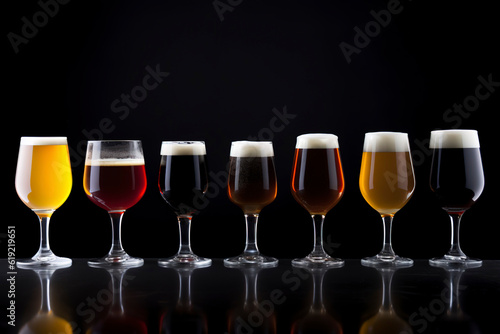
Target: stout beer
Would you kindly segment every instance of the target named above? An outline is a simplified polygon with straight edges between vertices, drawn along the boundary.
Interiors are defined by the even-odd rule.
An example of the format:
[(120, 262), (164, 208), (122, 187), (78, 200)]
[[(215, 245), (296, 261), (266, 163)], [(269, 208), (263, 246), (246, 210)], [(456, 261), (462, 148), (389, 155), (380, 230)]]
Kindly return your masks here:
[(195, 142), (163, 142), (161, 152), (161, 158), (159, 176), (159, 188), (162, 196), (165, 200), (172, 208), (177, 215), (191, 215), (196, 212), (198, 207), (204, 203), (200, 201), (206, 191), (208, 186), (208, 178), (206, 168), (206, 150), (204, 144)]

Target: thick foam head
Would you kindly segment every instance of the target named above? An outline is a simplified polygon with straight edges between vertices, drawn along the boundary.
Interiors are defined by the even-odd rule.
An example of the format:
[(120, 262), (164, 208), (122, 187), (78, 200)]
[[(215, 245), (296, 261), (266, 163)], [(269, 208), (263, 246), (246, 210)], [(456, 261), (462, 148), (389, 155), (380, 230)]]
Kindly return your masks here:
[(85, 164), (89, 166), (135, 166), (144, 165), (145, 163), (144, 159), (98, 159), (94, 160), (86, 160)]
[(365, 134), (364, 146), (363, 151), (366, 152), (409, 152), (409, 146), (408, 137), (407, 133), (395, 132), (372, 132)]
[(162, 143), (160, 155), (206, 155), (206, 150), (205, 143), (201, 141), (181, 142), (163, 141)]
[(67, 137), (21, 137), (20, 145), (34, 145), (32, 146), (39, 145), (67, 145)]
[(334, 148), (339, 148), (338, 139), (337, 135), (322, 133), (313, 133), (301, 135), (297, 137), (296, 148), (299, 149), (312, 149), (319, 148), (317, 149)]
[(268, 141), (236, 141), (232, 143), (230, 153), (230, 157), (270, 157), (274, 156), (272, 142)]
[(440, 130), (438, 131), (431, 131), (431, 134), (429, 148), (480, 148), (478, 134), (476, 130)]

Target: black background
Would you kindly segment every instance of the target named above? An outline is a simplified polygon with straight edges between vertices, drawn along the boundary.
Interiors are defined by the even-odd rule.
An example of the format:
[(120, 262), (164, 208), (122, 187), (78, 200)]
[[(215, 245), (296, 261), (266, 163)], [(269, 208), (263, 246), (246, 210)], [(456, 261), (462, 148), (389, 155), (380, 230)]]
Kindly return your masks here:
[[(382, 248), (382, 226), (379, 215), (363, 200), (357, 184), (365, 131), (400, 131), (409, 133), (417, 185), (412, 199), (394, 218), (393, 245), (397, 254), (421, 259), (444, 254), (449, 246), (450, 230), (447, 216), (438, 206), (427, 184), (431, 160), (423, 144), (433, 129), (470, 128), (479, 130), (486, 185), (480, 200), (463, 217), (461, 233), (462, 248), (470, 256), (486, 259), (500, 259), (495, 189), (499, 178), (494, 166), (500, 87), (466, 118), (460, 116), (451, 122), (443, 117), (446, 111), (476, 92), (480, 76), (499, 82), (498, 17), (493, 2), (400, 1), (401, 10), (348, 64), (339, 46), (342, 41), (354, 45), (355, 27), (363, 28), (374, 19), (370, 12), (387, 9), (387, 1), (242, 1), (224, 14), (222, 22), (211, 1), (75, 1), (59, 6), (57, 13), (38, 28), (37, 34), (15, 52), (7, 36), (11, 32), (21, 35), (24, 16), (29, 22), (41, 8), (37, 1), (4, 3), (4, 50), (3, 147), (8, 149), (3, 165), (7, 172), (3, 226), (16, 225), (17, 257), (31, 257), (39, 247), (38, 219), (16, 196), (14, 181), (20, 136), (67, 136), (72, 153), (74, 185), (69, 199), (54, 214), (50, 225), (51, 247), (57, 255), (71, 257), (102, 257), (110, 248), (111, 230), (107, 213), (88, 201), (82, 187), (83, 158), (88, 132), (97, 140), (99, 125), (105, 118), (112, 129), (104, 139), (139, 139), (143, 142), (149, 188), (142, 200), (125, 214), (123, 224), (123, 245), (130, 255), (142, 257), (164, 257), (173, 255), (178, 249), (178, 231), (175, 215), (160, 196), (157, 185), (161, 140), (205, 140), (210, 172), (225, 172), (231, 142), (262, 134), (262, 139), (273, 140), (278, 180), (278, 198), (261, 212), (258, 244), (263, 253), (281, 258), (303, 257), (312, 249), (312, 226), (309, 215), (291, 198), (289, 183), (296, 135), (311, 132), (326, 132), (338, 135), (346, 185), (345, 196), (326, 218), (324, 236), (330, 243), (329, 252), (346, 259), (374, 255)], [(244, 249), (244, 214), (228, 200), (225, 188), (215, 187), (209, 206), (192, 220), (192, 249), (201, 256), (220, 258), (236, 255)], [(170, 74), (126, 115), (114, 112), (110, 104), (142, 83), (148, 65)], [(280, 132), (267, 132), (275, 110), (285, 109), (293, 116)]]

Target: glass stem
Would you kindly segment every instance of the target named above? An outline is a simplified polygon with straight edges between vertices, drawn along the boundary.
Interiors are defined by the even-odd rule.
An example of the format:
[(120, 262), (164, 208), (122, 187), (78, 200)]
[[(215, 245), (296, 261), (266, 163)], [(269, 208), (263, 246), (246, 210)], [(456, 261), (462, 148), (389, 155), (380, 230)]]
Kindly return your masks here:
[(40, 310), (39, 312), (45, 314), (51, 312), (50, 299), (50, 280), (52, 273), (51, 271), (37, 271), (38, 277), (39, 275), (41, 290), (41, 303)]
[(381, 251), (378, 255), (378, 257), (387, 258), (395, 258), (395, 252), (393, 251), (391, 239), (393, 215), (382, 215), (384, 234), (383, 247)]
[(462, 213), (450, 213), (449, 216), (450, 216), (451, 224), (451, 245), (450, 249), (447, 254), (448, 256), (455, 257), (466, 257), (466, 256), (462, 251), (460, 247), (459, 238), (459, 230)]
[(259, 251), (257, 245), (257, 225), (259, 214), (245, 214), (246, 226), (246, 243), (243, 255), (246, 256), (255, 256), (259, 255)]
[(391, 295), (391, 291), (392, 279), (395, 271), (390, 269), (385, 269), (385, 268), (379, 270), (382, 280), (382, 298), (381, 302), (380, 311), (389, 312), (393, 310), (392, 306)]
[(325, 215), (320, 215), (316, 214), (318, 215), (311, 215), (312, 219), (313, 219), (314, 233), (314, 246), (313, 250), (309, 255), (309, 257), (319, 257), (323, 258), (328, 256), (324, 250), (323, 243), (323, 225), (325, 217)]
[(43, 261), (45, 259), (55, 256), (50, 248), (49, 241), (49, 225), (50, 219), (52, 212), (48, 213), (37, 213), (40, 223), (40, 245), (39, 249), (37, 253), (33, 258), (37, 258)]
[(112, 245), (108, 255), (108, 257), (114, 258), (117, 257), (121, 257), (127, 255), (122, 246), (121, 235), (121, 228), (122, 218), (125, 211), (113, 211), (109, 212), (112, 224)]
[(192, 254), (192, 252), (190, 244), (190, 234), (191, 222), (192, 216), (178, 216), (179, 229), (180, 247), (179, 245), (178, 255)]

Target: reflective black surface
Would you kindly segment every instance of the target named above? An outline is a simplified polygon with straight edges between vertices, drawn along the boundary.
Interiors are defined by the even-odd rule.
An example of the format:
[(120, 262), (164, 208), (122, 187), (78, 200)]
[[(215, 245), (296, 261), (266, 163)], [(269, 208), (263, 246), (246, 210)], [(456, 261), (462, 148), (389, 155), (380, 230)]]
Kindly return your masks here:
[[(447, 270), (429, 266), (427, 260), (416, 260), (413, 267), (389, 271), (360, 266), (360, 260), (347, 260), (343, 268), (318, 271), (292, 268), (289, 260), (280, 260), (278, 268), (256, 269), (232, 269), (224, 267), (221, 259), (215, 259), (211, 267), (185, 271), (158, 267), (155, 259), (146, 259), (144, 266), (123, 271), (89, 268), (85, 259), (74, 259), (72, 267), (49, 272), (17, 269), (16, 274), (9, 274), (6, 260), (1, 260), (3, 270), (1, 282), (1, 333), (32, 333), (36, 327), (47, 326), (43, 332), (49, 333), (49, 323), (56, 327), (51, 333), (63, 333), (70, 329), (77, 333), (314, 333), (498, 333), (496, 319), (500, 314), (500, 261), (487, 261), (479, 268)], [(11, 301), (15, 301), (15, 327), (8, 324), (9, 318)]]

